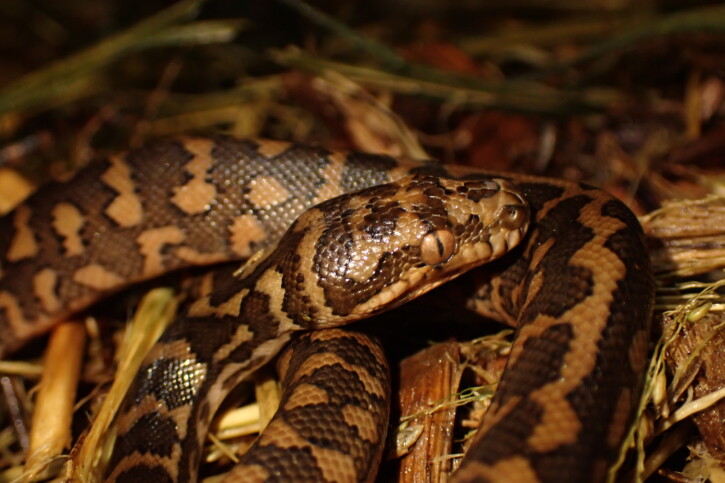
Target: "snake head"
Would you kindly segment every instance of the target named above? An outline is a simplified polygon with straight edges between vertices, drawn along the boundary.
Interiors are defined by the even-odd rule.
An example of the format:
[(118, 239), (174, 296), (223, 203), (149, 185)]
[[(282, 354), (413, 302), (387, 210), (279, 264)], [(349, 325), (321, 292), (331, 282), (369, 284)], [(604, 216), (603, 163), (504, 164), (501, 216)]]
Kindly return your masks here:
[(528, 227), (529, 213), (525, 199), (508, 180), (495, 178), (471, 180), (456, 180), (427, 175), (412, 175), (395, 182), (366, 189), (329, 200), (302, 214), (277, 249), (289, 253), (277, 267), (284, 289), (283, 311), (299, 323), (319, 328), (359, 319), (399, 305), (426, 292), (466, 271), (503, 255), (520, 242)]

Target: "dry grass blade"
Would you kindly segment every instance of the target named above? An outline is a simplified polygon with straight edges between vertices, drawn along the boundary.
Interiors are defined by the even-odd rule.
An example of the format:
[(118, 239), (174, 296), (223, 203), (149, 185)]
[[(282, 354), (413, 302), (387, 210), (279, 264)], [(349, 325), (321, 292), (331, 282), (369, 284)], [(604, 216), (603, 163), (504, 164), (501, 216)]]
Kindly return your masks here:
[[(51, 64), (45, 68), (25, 75), (0, 91), (0, 116), (12, 111), (36, 108), (42, 106), (65, 104), (95, 92), (101, 87), (95, 74), (100, 68), (130, 52), (170, 41), (178, 42), (181, 33), (185, 33), (188, 40), (189, 27), (184, 31), (173, 31), (160, 33), (161, 29), (176, 22), (193, 17), (205, 0), (183, 0), (128, 29), (88, 48), (81, 52)], [(201, 27), (207, 34), (204, 39), (209, 40), (209, 23), (202, 23)], [(216, 35), (219, 36), (218, 25), (214, 25)], [(226, 28), (238, 28), (225, 23)], [(195, 30), (194, 35), (198, 37), (201, 33)], [(229, 39), (228, 33), (222, 38)]]
[[(725, 313), (710, 312), (695, 320), (691, 318), (678, 322), (681, 326), (680, 335), (668, 348), (666, 361), (671, 371), (678, 375), (684, 372), (688, 373), (683, 382), (688, 382), (687, 391), (693, 400), (686, 402), (665, 422), (669, 424), (692, 416), (703, 439), (704, 445), (711, 457), (725, 464), (725, 391), (725, 362), (722, 349), (725, 345)], [(674, 397), (684, 393), (684, 388), (674, 386)], [(668, 319), (669, 325), (675, 323), (675, 319)]]
[[(628, 476), (642, 482), (654, 473), (667, 458), (689, 440), (688, 431), (675, 423), (692, 417), (708, 423), (699, 425), (705, 430), (704, 437), (712, 441), (722, 439), (725, 404), (722, 400), (725, 393), (717, 390), (722, 384), (722, 340), (725, 323), (721, 319), (721, 314), (703, 314), (702, 305), (713, 306), (706, 300), (725, 285), (725, 280), (705, 285), (703, 291), (682, 304), (675, 310), (662, 314), (660, 322), (665, 332), (658, 342), (649, 366), (638, 417), (639, 424), (632, 428), (629, 441), (637, 450), (637, 468)], [(645, 452), (646, 445), (656, 437), (661, 435), (661, 440), (656, 447)], [(718, 460), (722, 455), (707, 455), (712, 460)], [(706, 436), (707, 431), (714, 431), (715, 435)], [(719, 422), (713, 423), (712, 417), (719, 418)], [(669, 367), (671, 376), (666, 375)], [(686, 393), (684, 402), (681, 396)], [(652, 412), (647, 411), (648, 405)], [(709, 369), (703, 370), (706, 365)]]
[(30, 379), (39, 379), (43, 372), (43, 367), (39, 364), (23, 361), (10, 361), (0, 360), (0, 374), (9, 375), (15, 375)]
[(149, 292), (140, 303), (138, 310), (129, 327), (122, 345), (117, 352), (118, 364), (114, 381), (98, 413), (95, 417), (90, 430), (73, 450), (67, 472), (68, 481), (100, 481), (99, 464), (109, 455), (108, 451), (113, 442), (111, 427), (125, 395), (146, 354), (174, 318), (177, 307), (177, 301), (171, 289), (159, 288)]
[(397, 94), (416, 95), (453, 103), (460, 108), (491, 107), (536, 113), (559, 114), (576, 110), (599, 110), (620, 104), (626, 99), (614, 89), (594, 88), (578, 92), (561, 91), (541, 84), (530, 82), (510, 82), (498, 84), (487, 83), (475, 78), (462, 78), (461, 76), (424, 69), (413, 74), (394, 74), (367, 67), (330, 61), (305, 53), (295, 48), (270, 51), (271, 58), (281, 65), (321, 75), (328, 71), (338, 72), (350, 79), (368, 87), (388, 90)]
[(573, 65), (601, 57), (612, 52), (621, 52), (639, 42), (650, 39), (687, 32), (725, 32), (725, 6), (706, 6), (663, 16), (631, 27), (611, 36), (573, 60), (569, 65)]

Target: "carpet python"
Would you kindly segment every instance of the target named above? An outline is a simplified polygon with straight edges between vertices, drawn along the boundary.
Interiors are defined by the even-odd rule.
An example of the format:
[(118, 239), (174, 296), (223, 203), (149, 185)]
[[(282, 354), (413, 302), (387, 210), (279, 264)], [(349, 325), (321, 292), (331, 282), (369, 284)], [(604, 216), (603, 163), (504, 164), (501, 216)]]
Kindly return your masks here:
[[(249, 259), (242, 269), (222, 268), (205, 278), (201, 292), (148, 355), (119, 418), (119, 437), (106, 473), (109, 481), (195, 481), (202, 443), (213, 412), (231, 387), (273, 356), (296, 330), (325, 328), (354, 320), (399, 304), (488, 259), (504, 256), (476, 275), (481, 285), (469, 305), (479, 312), (518, 327), (511, 355), (491, 407), (453, 481), (602, 481), (617, 456), (636, 408), (646, 361), (654, 287), (642, 233), (635, 216), (621, 203), (590, 186), (518, 174), (489, 174), (469, 168), (403, 160), (381, 155), (337, 152), (273, 141), (246, 141), (220, 136), (159, 141), (139, 150), (112, 156), (81, 171), (70, 181), (45, 188), (0, 221), (0, 354), (5, 357), (67, 316), (132, 283), (185, 267)], [(323, 349), (295, 364), (291, 377), (304, 402), (283, 401), (280, 417), (227, 481), (270, 481), (291, 463), (284, 456), (293, 453), (304, 471), (288, 475), (316, 475), (332, 481), (367, 481), (380, 452), (371, 443), (382, 439), (384, 410), (372, 408), (385, 398), (387, 378), (375, 364), (381, 353), (370, 341), (323, 331), (318, 337)], [(315, 404), (334, 399), (325, 386), (310, 382), (318, 374), (325, 380), (345, 381), (324, 371), (333, 368), (347, 372), (358, 395), (337, 396), (337, 417), (300, 419), (322, 421), (344, 439), (323, 436), (319, 429), (296, 430), (290, 415), (316, 411)], [(368, 449), (341, 456), (340, 447), (360, 443)]]

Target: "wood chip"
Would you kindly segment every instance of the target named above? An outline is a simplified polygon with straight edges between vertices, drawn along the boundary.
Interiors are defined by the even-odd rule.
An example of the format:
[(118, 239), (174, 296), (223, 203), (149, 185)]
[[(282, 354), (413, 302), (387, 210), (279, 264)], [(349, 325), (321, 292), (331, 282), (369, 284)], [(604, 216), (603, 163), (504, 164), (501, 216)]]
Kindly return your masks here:
[(413, 428), (412, 433), (419, 434), (415, 442), (410, 441), (409, 453), (402, 458), (397, 481), (402, 482), (445, 482), (451, 469), (451, 460), (448, 456), (451, 452), (454, 423), (456, 408), (455, 404), (445, 404), (458, 389), (462, 371), (460, 367), (460, 348), (458, 343), (448, 342), (439, 344), (417, 353), (401, 362), (400, 371), (399, 410), (406, 428)]

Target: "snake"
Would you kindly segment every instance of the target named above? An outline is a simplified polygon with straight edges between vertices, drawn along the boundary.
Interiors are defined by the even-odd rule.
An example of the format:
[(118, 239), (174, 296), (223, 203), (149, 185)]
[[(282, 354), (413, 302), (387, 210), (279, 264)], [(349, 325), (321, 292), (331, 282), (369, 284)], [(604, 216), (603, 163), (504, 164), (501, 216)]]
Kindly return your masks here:
[[(241, 140), (219, 134), (163, 140), (92, 163), (68, 181), (45, 187), (0, 221), (0, 356), (11, 354), (65, 318), (134, 283), (190, 266), (247, 259), (243, 267), (221, 267), (204, 278), (196, 296), (148, 355), (135, 380), (118, 423), (118, 440), (105, 474), (108, 481), (195, 481), (208, 422), (227, 391), (275, 355), (297, 330), (327, 329), (397, 306), (470, 269), (477, 285), (468, 302), (471, 309), (517, 328), (510, 356), (490, 407), (452, 481), (604, 481), (620, 452), (638, 405), (648, 353), (654, 286), (641, 226), (626, 205), (602, 191), (584, 184), (515, 173), (491, 173), (474, 168), (266, 140)], [(354, 482), (371, 480), (370, 466), (379, 459), (379, 448), (341, 457), (327, 438), (308, 428), (305, 438), (289, 422), (294, 410), (306, 405), (290, 397), (248, 458), (232, 471), (229, 481), (280, 481), (279, 474), (314, 475), (332, 481), (344, 465)], [(321, 419), (347, 443), (380, 441), (380, 413), (371, 402), (385, 400), (379, 370), (371, 370), (381, 353), (370, 344), (335, 335), (331, 338), (358, 346), (365, 359), (325, 349), (321, 360), (309, 357), (295, 369), (292, 379), (333, 368), (354, 374), (356, 392), (338, 402), (338, 418)], [(297, 392), (306, 393), (313, 412), (316, 403), (333, 398), (315, 384), (305, 382)], [(304, 467), (301, 473), (281, 473), (297, 462)], [(307, 456), (284, 459), (297, 447)]]

